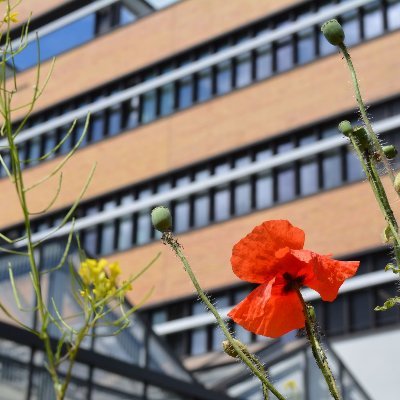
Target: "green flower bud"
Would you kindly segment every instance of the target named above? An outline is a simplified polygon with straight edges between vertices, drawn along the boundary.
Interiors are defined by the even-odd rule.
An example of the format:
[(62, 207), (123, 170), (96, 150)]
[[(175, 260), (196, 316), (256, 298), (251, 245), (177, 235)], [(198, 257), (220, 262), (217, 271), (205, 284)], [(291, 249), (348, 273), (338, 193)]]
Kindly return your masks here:
[(165, 232), (171, 230), (172, 226), (172, 219), (171, 214), (168, 208), (164, 206), (159, 206), (155, 208), (154, 208), (151, 213), (151, 218), (153, 226), (155, 229), (161, 232)]
[(367, 132), (365, 128), (361, 126), (362, 127), (357, 127), (353, 130), (353, 134), (355, 138), (358, 142), (362, 150), (368, 150), (370, 145), (369, 137)]
[(341, 121), (338, 126), (339, 131), (344, 135), (348, 137), (353, 131), (353, 129), (350, 122), (346, 120), (342, 121)]
[(388, 146), (383, 146), (382, 149), (387, 159), (391, 159), (395, 158), (398, 152), (397, 151), (395, 147), (396, 146), (390, 145), (386, 145)]
[(394, 183), (394, 188), (396, 191), (396, 192), (400, 194), (400, 173), (398, 173), (395, 178)]
[(339, 22), (335, 19), (333, 19), (326, 22), (322, 25), (321, 30), (323, 34), (330, 44), (337, 46), (343, 43), (345, 36), (343, 29)]

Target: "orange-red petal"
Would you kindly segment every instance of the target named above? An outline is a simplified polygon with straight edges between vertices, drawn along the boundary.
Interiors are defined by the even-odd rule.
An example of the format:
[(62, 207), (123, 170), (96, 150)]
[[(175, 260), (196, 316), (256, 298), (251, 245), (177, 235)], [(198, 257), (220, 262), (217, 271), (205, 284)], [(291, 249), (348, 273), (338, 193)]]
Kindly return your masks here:
[(336, 298), (340, 287), (346, 279), (350, 278), (356, 273), (359, 266), (359, 261), (340, 261), (332, 259), (332, 258), (314, 253), (312, 262), (313, 270), (313, 275), (309, 275), (305, 281), (305, 285), (313, 289), (319, 293), (324, 301), (332, 301)]
[(304, 232), (300, 229), (291, 225), (289, 221), (283, 220), (272, 220), (255, 227), (253, 231), (235, 245), (233, 249), (231, 260), (233, 271), (240, 279), (250, 282), (257, 283), (265, 283), (272, 279), (277, 273), (276, 269), (280, 259), (274, 255), (278, 250), (286, 247), (292, 249), (302, 249), (304, 244), (305, 237)]
[(299, 329), (305, 327), (305, 320), (301, 303), (296, 292), (291, 292), (282, 294), (282, 288), (274, 285), (276, 279), (272, 279), (269, 283), (260, 285), (254, 290), (240, 303), (233, 309), (229, 312), (228, 316), (238, 324), (250, 331), (257, 334), (274, 338), (281, 336), (288, 332), (295, 329)]

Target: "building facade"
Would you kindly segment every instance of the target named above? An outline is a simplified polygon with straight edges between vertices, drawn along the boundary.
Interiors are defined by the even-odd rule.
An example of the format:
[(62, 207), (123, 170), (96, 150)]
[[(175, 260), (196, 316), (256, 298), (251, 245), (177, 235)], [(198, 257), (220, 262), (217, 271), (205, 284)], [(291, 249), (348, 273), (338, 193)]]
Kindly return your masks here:
[[(204, 385), (242, 399), (258, 399), (258, 388), (237, 365), (230, 363), (221, 352), (222, 336), (198, 300), (179, 262), (160, 242), (150, 223), (150, 209), (161, 204), (171, 207), (175, 230), (198, 277), (224, 315), (252, 289), (233, 274), (229, 262), (232, 246), (255, 226), (268, 219), (287, 219), (306, 232), (306, 248), (338, 258), (360, 260), (361, 266), (357, 276), (344, 285), (342, 293), (334, 303), (321, 303), (311, 292), (306, 295), (315, 304), (321, 330), (325, 332), (346, 398), (396, 398), (396, 381), (391, 372), (398, 358), (393, 348), (400, 335), (398, 309), (378, 314), (372, 309), (396, 293), (395, 275), (382, 272), (391, 255), (382, 243), (380, 232), (386, 226), (357, 160), (336, 127), (343, 118), (356, 123), (358, 115), (348, 72), (336, 49), (324, 40), (320, 32), (321, 23), (335, 17), (341, 22), (361, 81), (361, 86), (377, 131), (385, 142), (399, 145), (400, 107), (400, 39), (400, 0), (301, 1), (217, 0), (149, 1), (140, 0), (68, 1), (51, 0), (45, 4), (22, 3), (21, 15), (32, 9), (31, 29), (39, 32), (42, 76), (51, 69), (52, 57), (57, 57), (50, 81), (18, 143), (24, 166), (25, 179), (33, 183), (50, 172), (79, 142), (80, 148), (64, 168), (62, 191), (51, 211), (31, 221), (37, 239), (56, 228), (82, 189), (93, 164), (98, 163), (94, 178), (75, 213), (75, 227), (88, 254), (121, 262), (125, 277), (161, 252), (161, 257), (127, 296), (135, 304), (154, 286), (154, 294), (142, 310), (142, 317)], [(234, 333), (262, 355), (279, 387), (311, 400), (325, 398), (316, 388), (316, 379), (301, 339), (292, 334), (274, 342), (256, 336), (231, 323)], [(15, 103), (23, 105), (31, 98), (38, 56), (34, 34), (25, 51), (15, 58), (18, 86)], [(24, 234), (19, 210), (8, 205), (17, 199), (3, 169), (0, 182), (3, 207), (2, 231), (12, 238)], [(57, 187), (57, 180), (51, 180), (28, 197), (33, 210), (41, 210)], [(66, 136), (74, 119), (78, 122), (54, 155), (42, 163), (36, 160)], [(53, 236), (61, 242), (69, 233), (68, 223)], [(365, 353), (373, 347), (374, 362), (365, 363)], [(88, 112), (91, 120), (86, 136), (81, 136)], [(17, 41), (21, 30), (16, 27), (12, 35)], [(388, 370), (376, 377), (377, 368)], [(15, 111), (16, 121), (23, 113)]]

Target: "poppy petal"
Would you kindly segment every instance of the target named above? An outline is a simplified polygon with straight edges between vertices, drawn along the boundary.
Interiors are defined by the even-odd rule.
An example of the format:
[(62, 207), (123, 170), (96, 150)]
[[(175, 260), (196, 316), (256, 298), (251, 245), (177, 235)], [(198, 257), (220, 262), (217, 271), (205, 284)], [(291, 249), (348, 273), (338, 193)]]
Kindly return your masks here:
[(336, 298), (340, 287), (346, 279), (350, 278), (356, 273), (360, 263), (359, 261), (339, 261), (332, 258), (314, 253), (313, 262), (313, 270), (314, 272), (312, 276), (307, 276), (305, 284), (319, 293), (324, 301), (332, 301)]
[(292, 330), (305, 327), (305, 320), (301, 303), (296, 292), (289, 292), (282, 295), (282, 288), (278, 287), (274, 285), (275, 279), (272, 279), (269, 283), (260, 285), (254, 290), (240, 303), (233, 309), (227, 315), (237, 323), (253, 333), (274, 338), (281, 336)]
[(253, 231), (235, 245), (233, 249), (231, 260), (233, 271), (240, 279), (250, 282), (257, 283), (265, 283), (272, 279), (277, 273), (276, 268), (281, 260), (274, 255), (278, 250), (286, 247), (292, 249), (302, 249), (304, 244), (305, 235), (302, 230), (290, 224), (290, 222), (285, 220), (274, 220), (267, 221), (253, 229)]

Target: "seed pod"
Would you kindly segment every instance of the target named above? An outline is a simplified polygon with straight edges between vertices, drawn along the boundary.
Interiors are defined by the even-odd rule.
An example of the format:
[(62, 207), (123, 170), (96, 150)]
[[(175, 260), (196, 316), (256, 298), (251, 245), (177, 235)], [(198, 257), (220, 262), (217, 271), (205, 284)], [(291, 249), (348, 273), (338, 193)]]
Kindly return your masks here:
[(172, 219), (171, 214), (168, 208), (164, 206), (159, 206), (155, 208), (154, 208), (151, 213), (151, 218), (153, 226), (155, 229), (161, 232), (165, 232), (171, 230), (172, 226)]
[(350, 122), (346, 120), (342, 121), (341, 121), (338, 126), (339, 131), (344, 135), (348, 137), (353, 131), (353, 129)]
[(339, 22), (335, 19), (333, 19), (326, 22), (322, 25), (321, 30), (323, 34), (330, 44), (337, 46), (343, 43), (345, 36), (343, 29)]
[(382, 149), (387, 159), (391, 159), (395, 158), (398, 152), (397, 151), (395, 147), (396, 146), (390, 145), (386, 145), (388, 146), (383, 146)]

